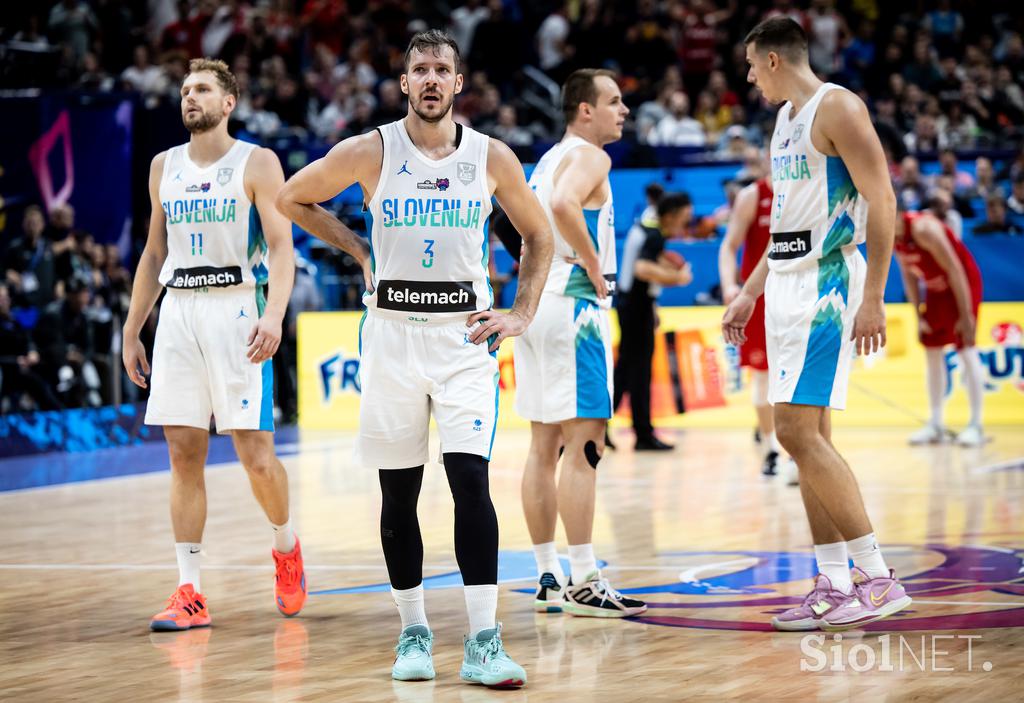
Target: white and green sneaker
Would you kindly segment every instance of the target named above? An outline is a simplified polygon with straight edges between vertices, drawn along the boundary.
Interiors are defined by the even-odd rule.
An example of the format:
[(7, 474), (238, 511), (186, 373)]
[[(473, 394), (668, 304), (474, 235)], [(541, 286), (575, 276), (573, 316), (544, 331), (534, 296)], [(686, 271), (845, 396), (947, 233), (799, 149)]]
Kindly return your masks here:
[(396, 680), (408, 681), (431, 680), (435, 678), (435, 672), (432, 660), (432, 649), (433, 635), (427, 626), (418, 624), (406, 627), (402, 632), (395, 650), (397, 655), (392, 669), (392, 678)]
[(475, 638), (467, 636), (464, 641), (464, 658), (460, 673), (461, 678), (466, 681), (480, 683), (492, 688), (511, 688), (525, 686), (527, 679), (526, 671), (511, 659), (505, 651), (501, 638), (501, 623), (496, 627), (479, 632)]
[(565, 589), (564, 600), (562, 607), (563, 612), (578, 616), (609, 618), (623, 618), (638, 615), (647, 610), (647, 605), (642, 601), (624, 596), (613, 588), (598, 570), (591, 572), (583, 583), (575, 586), (571, 580)]

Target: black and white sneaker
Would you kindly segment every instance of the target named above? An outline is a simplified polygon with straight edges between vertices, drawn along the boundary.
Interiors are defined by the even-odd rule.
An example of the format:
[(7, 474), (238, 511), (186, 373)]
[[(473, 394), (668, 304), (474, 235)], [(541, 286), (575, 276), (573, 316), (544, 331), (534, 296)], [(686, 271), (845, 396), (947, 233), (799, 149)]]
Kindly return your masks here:
[(554, 613), (562, 611), (563, 598), (563, 589), (553, 574), (549, 572), (545, 572), (540, 577), (534, 605), (536, 612), (547, 613)]
[(775, 476), (777, 473), (777, 467), (779, 455), (777, 451), (772, 450), (767, 453), (765, 457), (762, 469), (762, 474), (765, 476)]
[(571, 583), (566, 587), (562, 610), (573, 615), (590, 617), (621, 618), (639, 615), (648, 609), (644, 602), (626, 597), (613, 589), (606, 579), (602, 578), (599, 571), (593, 571), (586, 581), (577, 586)]

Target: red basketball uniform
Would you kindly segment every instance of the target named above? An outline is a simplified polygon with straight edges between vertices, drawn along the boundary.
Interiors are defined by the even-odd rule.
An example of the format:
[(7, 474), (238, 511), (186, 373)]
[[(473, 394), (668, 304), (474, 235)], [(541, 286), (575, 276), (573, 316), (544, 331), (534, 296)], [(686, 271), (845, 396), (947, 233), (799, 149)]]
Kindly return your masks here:
[[(911, 234), (912, 223), (921, 213), (904, 213), (904, 235), (896, 239), (894, 251), (901, 264), (914, 278), (922, 283), (924, 288), (921, 317), (931, 331), (919, 333), (920, 340), (925, 347), (940, 347), (953, 343), (958, 349), (968, 346), (974, 346), (975, 340), (963, 340), (956, 334), (955, 325), (959, 318), (957, 303), (947, 272), (942, 269), (931, 254), (917, 245)], [(970, 292), (972, 309), (976, 320), (982, 296), (982, 278), (976, 262), (962, 241), (958, 240), (949, 227), (943, 224), (945, 234), (965, 272)]]
[[(758, 199), (755, 217), (748, 229), (743, 248), (740, 271), (741, 280), (745, 281), (755, 269), (769, 244), (770, 238), (769, 226), (773, 194), (770, 181), (766, 179), (761, 179), (756, 182)], [(765, 334), (765, 307), (763, 294), (757, 299), (752, 316), (746, 327), (746, 341), (740, 348), (740, 364), (756, 370), (768, 371)]]

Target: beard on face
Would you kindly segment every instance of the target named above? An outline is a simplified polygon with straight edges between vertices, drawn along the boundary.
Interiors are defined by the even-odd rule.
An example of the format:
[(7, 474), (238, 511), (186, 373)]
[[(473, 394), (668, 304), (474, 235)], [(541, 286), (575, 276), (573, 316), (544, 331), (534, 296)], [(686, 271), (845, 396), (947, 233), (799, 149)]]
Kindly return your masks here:
[(187, 114), (183, 115), (183, 123), (187, 130), (192, 134), (197, 134), (206, 132), (218, 126), (223, 119), (222, 115), (207, 112), (199, 108), (199, 116)]
[(445, 104), (443, 95), (436, 93), (431, 93), (431, 95), (436, 95), (440, 98), (439, 105), (439, 111), (434, 115), (428, 114), (420, 108), (424, 103), (424, 99), (422, 96), (417, 100), (410, 100), (410, 104), (415, 114), (426, 123), (436, 123), (442, 120), (449, 112), (453, 106), (454, 98), (454, 93)]

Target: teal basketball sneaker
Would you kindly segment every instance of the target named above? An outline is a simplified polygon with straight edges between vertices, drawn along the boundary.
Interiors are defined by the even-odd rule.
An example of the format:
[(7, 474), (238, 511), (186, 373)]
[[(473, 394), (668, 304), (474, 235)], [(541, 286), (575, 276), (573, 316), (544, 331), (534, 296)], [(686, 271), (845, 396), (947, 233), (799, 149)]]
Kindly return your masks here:
[(478, 683), (495, 688), (513, 688), (525, 685), (527, 678), (525, 670), (511, 659), (504, 650), (501, 638), (501, 623), (497, 627), (481, 631), (475, 638), (467, 636), (464, 641), (464, 659), (460, 673), (462, 680)]
[(406, 681), (431, 680), (436, 678), (432, 660), (432, 649), (433, 635), (426, 625), (411, 625), (404, 629), (395, 648), (396, 656), (392, 671), (392, 679)]

